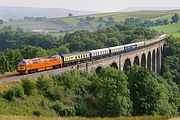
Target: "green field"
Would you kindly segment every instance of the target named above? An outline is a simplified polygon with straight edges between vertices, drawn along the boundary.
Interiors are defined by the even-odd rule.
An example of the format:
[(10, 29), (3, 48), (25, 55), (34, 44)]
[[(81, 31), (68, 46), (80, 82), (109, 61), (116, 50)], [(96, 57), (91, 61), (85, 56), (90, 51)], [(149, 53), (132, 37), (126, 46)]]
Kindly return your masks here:
[(165, 32), (165, 33), (173, 35), (175, 37), (180, 37), (180, 22), (178, 23), (177, 23), (166, 25), (154, 27), (151, 29), (154, 29), (158, 31), (159, 32)]
[(178, 23), (172, 24), (160, 26), (154, 27), (154, 29), (158, 31), (162, 31), (167, 33), (171, 33), (169, 34), (174, 33), (178, 33), (178, 30), (180, 34), (180, 22)]
[(11, 22), (5, 23), (1, 25), (0, 26), (1, 29), (2, 27), (11, 25), (13, 28), (20, 27), (24, 29), (24, 30), (28, 30), (29, 28), (29, 30), (36, 29), (55, 29), (62, 30), (63, 29), (62, 26), (61, 26), (57, 24), (45, 22), (35, 21), (18, 21), (14, 22)]

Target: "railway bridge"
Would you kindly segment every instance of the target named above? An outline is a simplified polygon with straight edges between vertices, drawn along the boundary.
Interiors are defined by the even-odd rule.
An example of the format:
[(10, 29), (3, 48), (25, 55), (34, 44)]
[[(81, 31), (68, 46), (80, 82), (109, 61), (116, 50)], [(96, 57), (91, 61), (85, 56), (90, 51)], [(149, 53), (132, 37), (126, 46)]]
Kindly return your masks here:
[(18, 81), (24, 77), (28, 77), (28, 78), (32, 79), (36, 78), (40, 76), (50, 76), (60, 74), (67, 71), (74, 70), (85, 70), (89, 72), (95, 71), (97, 72), (104, 67), (106, 67), (110, 66), (115, 68), (119, 70), (126, 71), (128, 68), (128, 66), (138, 65), (149, 69), (157, 73), (160, 73), (161, 71), (161, 67), (163, 55), (164, 45), (164, 39), (161, 40), (157, 42), (144, 47), (139, 49), (134, 50), (129, 52), (123, 53), (120, 54), (115, 56), (109, 57), (103, 59), (92, 61), (86, 63), (82, 63), (67, 67), (60, 68), (47, 71), (40, 72), (32, 74), (25, 75), (21, 76), (17, 76), (7, 77), (0, 80), (0, 84), (2, 84), (14, 81)]
[(157, 73), (160, 73), (161, 71), (162, 60), (163, 56), (164, 44), (164, 39), (155, 43), (140, 49), (136, 49), (136, 50), (125, 53), (120, 54), (116, 56), (115, 56), (92, 62), (86, 63), (86, 65), (77, 65), (77, 69), (84, 69), (86, 66), (86, 70), (90, 71), (95, 70), (96, 70), (97, 73), (101, 68), (105, 67), (110, 66), (123, 71), (124, 70), (125, 72), (128, 68), (128, 66), (138, 65), (142, 67), (148, 68), (148, 69), (153, 71)]

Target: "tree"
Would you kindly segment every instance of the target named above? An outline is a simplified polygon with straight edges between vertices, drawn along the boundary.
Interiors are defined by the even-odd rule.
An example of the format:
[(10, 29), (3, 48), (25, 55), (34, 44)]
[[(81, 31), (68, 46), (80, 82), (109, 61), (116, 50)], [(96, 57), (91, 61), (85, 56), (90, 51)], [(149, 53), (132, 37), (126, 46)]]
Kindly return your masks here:
[(24, 31), (23, 28), (19, 27), (16, 27), (16, 31), (19, 32), (23, 32)]
[(69, 50), (67, 46), (66, 45), (62, 45), (57, 48), (54, 49), (56, 50), (58, 54), (65, 54), (69, 53)]
[(5, 54), (0, 52), (0, 73), (3, 74), (8, 71), (10, 71), (10, 67), (9, 62), (7, 59), (8, 58), (4, 55)]
[(99, 79), (97, 82), (99, 92), (97, 102), (99, 110), (100, 116), (125, 116), (130, 114), (132, 109), (131, 108), (130, 92), (128, 88), (128, 83), (126, 75), (113, 68), (104, 68), (106, 69), (102, 69), (98, 75)]
[(30, 46), (25, 46), (21, 51), (21, 53), (23, 57), (23, 58), (28, 59), (39, 57), (42, 57), (47, 55), (46, 51), (40, 47)]
[(169, 24), (169, 20), (167, 19), (163, 19), (164, 25), (168, 25)]
[[(177, 86), (176, 85), (173, 89), (162, 77), (156, 75), (151, 71), (146, 70), (143, 68), (139, 68), (141, 67), (134, 66), (129, 69), (128, 74), (127, 74), (130, 86), (131, 99), (133, 103), (133, 114), (136, 115), (161, 115), (176, 115), (178, 111), (178, 109), (179, 103), (177, 102), (180, 96), (179, 95)], [(177, 100), (170, 100), (172, 99), (171, 97), (175, 95), (175, 96), (179, 96)], [(173, 91), (174, 90), (177, 92), (173, 93)]]
[(104, 22), (104, 18), (103, 17), (99, 17), (98, 20), (98, 22)]
[(103, 27), (102, 23), (100, 23), (97, 27), (97, 29), (102, 29)]
[(113, 17), (108, 17), (107, 19), (112, 22), (116, 22), (115, 21)]
[(111, 38), (106, 42), (106, 46), (112, 47), (115, 46), (119, 45), (119, 41), (115, 38), (113, 38), (115, 37)]
[(172, 16), (172, 21), (173, 23), (177, 23), (179, 20), (179, 16), (180, 15), (176, 14)]
[(164, 22), (162, 20), (158, 19), (158, 21), (157, 19), (155, 25), (158, 26), (164, 25)]
[(73, 17), (73, 15), (74, 14), (70, 13), (69, 12), (68, 17)]
[(0, 24), (3, 24), (4, 22), (1, 18), (0, 20)]
[(33, 90), (35, 87), (33, 82), (32, 82), (27, 78), (23, 78), (22, 80), (21, 78), (22, 84), (22, 86), (24, 90), (24, 93), (27, 95), (31, 95), (33, 91)]
[(95, 17), (91, 17), (87, 16), (86, 19), (86, 21), (90, 21), (94, 19), (95, 19)]
[(2, 29), (3, 32), (12, 32), (13, 30), (12, 26), (4, 26)]

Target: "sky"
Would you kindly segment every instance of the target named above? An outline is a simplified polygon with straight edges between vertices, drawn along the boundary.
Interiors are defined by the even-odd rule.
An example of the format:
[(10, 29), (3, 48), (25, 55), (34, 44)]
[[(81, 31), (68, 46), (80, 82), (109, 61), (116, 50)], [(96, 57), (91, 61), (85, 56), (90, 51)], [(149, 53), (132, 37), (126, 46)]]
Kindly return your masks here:
[(119, 11), (129, 7), (179, 7), (180, 5), (180, 0), (0, 0), (0, 6), (12, 6), (29, 7), (48, 8), (62, 8), (76, 10), (90, 11), (103, 12), (110, 12)]

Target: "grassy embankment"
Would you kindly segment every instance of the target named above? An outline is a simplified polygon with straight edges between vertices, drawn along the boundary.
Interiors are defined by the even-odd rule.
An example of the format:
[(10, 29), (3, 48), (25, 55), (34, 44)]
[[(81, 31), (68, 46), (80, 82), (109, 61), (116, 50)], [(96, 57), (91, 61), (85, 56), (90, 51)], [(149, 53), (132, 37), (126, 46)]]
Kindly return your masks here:
[(22, 116), (0, 116), (0, 120), (2, 119), (3, 120), (38, 120), (36, 119), (41, 120), (167, 120), (170, 118), (168, 117), (164, 117), (158, 116), (156, 117), (150, 116), (134, 117), (125, 117), (109, 118), (93, 118), (77, 117), (72, 117), (68, 118), (62, 117), (55, 117), (51, 118), (43, 117), (38, 117)]

